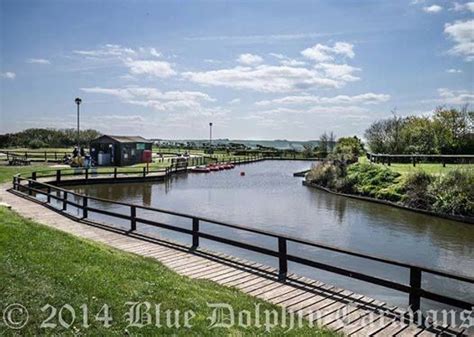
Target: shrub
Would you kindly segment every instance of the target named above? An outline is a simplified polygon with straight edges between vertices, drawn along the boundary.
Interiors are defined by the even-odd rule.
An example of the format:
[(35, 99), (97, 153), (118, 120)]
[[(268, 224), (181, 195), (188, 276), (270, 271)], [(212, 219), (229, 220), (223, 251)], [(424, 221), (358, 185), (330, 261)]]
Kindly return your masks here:
[(434, 203), (434, 198), (430, 190), (430, 186), (435, 178), (424, 171), (420, 170), (410, 174), (407, 176), (403, 184), (405, 191), (402, 201), (404, 205), (415, 208), (424, 209), (431, 209), (431, 205)]
[(307, 181), (313, 182), (322, 186), (332, 189), (336, 190), (339, 180), (345, 176), (345, 168), (343, 162), (325, 161), (320, 164), (313, 167), (306, 177)]
[(434, 197), (434, 202), (431, 208), (436, 212), (455, 215), (474, 216), (474, 170), (453, 170), (444, 175), (437, 177), (431, 186), (430, 191)]

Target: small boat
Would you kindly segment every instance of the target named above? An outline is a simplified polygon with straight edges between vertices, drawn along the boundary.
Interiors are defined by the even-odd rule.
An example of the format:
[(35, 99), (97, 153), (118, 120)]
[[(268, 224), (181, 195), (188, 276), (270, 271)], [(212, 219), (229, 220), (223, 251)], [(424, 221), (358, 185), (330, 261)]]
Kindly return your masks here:
[(219, 171), (219, 167), (215, 165), (209, 165), (207, 168), (211, 171)]
[(199, 166), (194, 168), (193, 169), (192, 167), (191, 172), (203, 173), (207, 173), (211, 171), (211, 169), (207, 167), (203, 166)]

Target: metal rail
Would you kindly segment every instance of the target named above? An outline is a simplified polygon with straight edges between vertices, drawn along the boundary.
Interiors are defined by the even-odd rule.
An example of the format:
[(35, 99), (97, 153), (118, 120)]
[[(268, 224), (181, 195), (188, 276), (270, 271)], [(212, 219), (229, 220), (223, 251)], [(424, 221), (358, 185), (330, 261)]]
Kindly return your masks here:
[[(18, 175), (13, 178), (13, 189), (31, 198), (35, 198), (32, 193), (45, 195), (48, 205), (54, 198), (61, 206), (61, 210), (66, 211), (69, 204), (81, 210), (82, 217), (75, 217), (79, 219), (89, 218), (89, 212), (102, 214), (113, 217), (130, 221), (130, 230), (135, 231), (138, 223), (144, 224), (190, 235), (192, 239), (192, 247), (197, 248), (201, 238), (237, 247), (269, 256), (278, 258), (280, 279), (285, 280), (288, 270), (288, 261), (341, 275), (409, 294), (409, 306), (414, 313), (419, 311), (422, 298), (467, 310), (471, 310), (474, 304), (467, 301), (440, 294), (422, 288), (422, 277), (423, 273), (434, 275), (448, 279), (474, 284), (474, 278), (461, 275), (455, 275), (449, 272), (424, 267), (361, 253), (277, 233), (224, 222), (174, 211), (114, 201), (106, 199), (88, 196), (32, 179), (25, 179)], [(384, 264), (409, 269), (409, 279), (407, 283), (401, 283), (367, 274), (354, 270), (343, 268), (297, 256), (287, 253), (288, 242), (317, 248)], [(275, 239), (276, 249), (270, 249), (229, 238), (219, 236), (200, 230), (200, 222), (209, 223), (220, 226), (265, 236)], [(185, 228), (136, 216), (139, 209), (193, 220), (191, 228)], [(124, 206), (130, 210), (125, 214), (90, 206), (90, 200), (98, 202)], [(83, 203), (70, 200), (70, 195), (80, 199)]]

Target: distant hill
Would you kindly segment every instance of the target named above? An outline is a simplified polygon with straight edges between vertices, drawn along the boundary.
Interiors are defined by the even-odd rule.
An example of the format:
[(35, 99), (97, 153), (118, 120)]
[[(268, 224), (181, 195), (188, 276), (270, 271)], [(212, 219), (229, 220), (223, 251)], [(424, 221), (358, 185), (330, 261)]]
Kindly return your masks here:
[[(315, 140), (303, 141), (279, 140), (250, 140), (228, 139), (213, 139), (213, 144), (223, 144), (236, 143), (243, 144), (249, 147), (254, 148), (258, 145), (267, 147), (271, 147), (282, 150), (289, 149), (302, 150), (304, 145), (308, 144), (314, 147), (318, 145), (319, 141)], [(174, 143), (181, 143), (192, 142), (199, 146), (205, 144), (206, 144), (210, 141), (201, 139), (200, 140), (190, 139), (177, 140), (155, 139), (150, 139), (153, 141), (167, 142)]]

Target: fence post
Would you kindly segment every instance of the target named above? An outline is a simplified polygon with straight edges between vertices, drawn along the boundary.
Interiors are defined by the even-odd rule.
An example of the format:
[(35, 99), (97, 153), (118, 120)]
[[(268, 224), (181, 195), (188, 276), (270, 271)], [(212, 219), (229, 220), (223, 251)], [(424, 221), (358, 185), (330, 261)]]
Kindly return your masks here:
[(420, 309), (420, 304), (421, 300), (419, 292), (420, 292), (421, 288), (421, 271), (420, 269), (415, 267), (411, 267), (410, 270), (410, 284), (409, 305), (410, 309), (411, 309), (415, 316), (413, 317), (418, 317), (418, 312)]
[(47, 153), (45, 150), (44, 154), (45, 162), (47, 162)]
[(88, 180), (89, 172), (88, 173), (88, 168), (86, 168), (85, 171), (85, 179)]
[(51, 194), (50, 196), (51, 192), (51, 188), (49, 185), (47, 188), (47, 203), (51, 203)]
[(135, 231), (136, 229), (136, 206), (131, 205), (130, 207), (131, 225), (131, 231)]
[(31, 179), (36, 181), (37, 179), (37, 174), (35, 170), (33, 173), (32, 171), (32, 175)]
[(199, 219), (197, 218), (193, 218), (192, 229), (193, 235), (192, 233), (193, 238), (192, 242), (192, 249), (194, 249), (198, 248), (199, 244)]
[(143, 176), (145, 179), (146, 175), (146, 167), (143, 167)]
[(279, 237), (278, 240), (278, 244), (279, 264), (279, 280), (285, 280), (287, 275), (288, 268), (287, 253), (287, 242), (285, 238)]
[(57, 170), (56, 173), (56, 182), (59, 182), (61, 179), (61, 170)]
[(114, 179), (118, 178), (117, 177), (117, 167), (114, 167)]
[(57, 160), (57, 152), (54, 152), (54, 156), (56, 162)]
[(63, 194), (63, 202), (62, 209), (64, 212), (67, 208), (67, 194), (68, 196), (67, 192), (64, 191)]
[(84, 196), (83, 197), (83, 218), (87, 218), (88, 216), (88, 197)]

